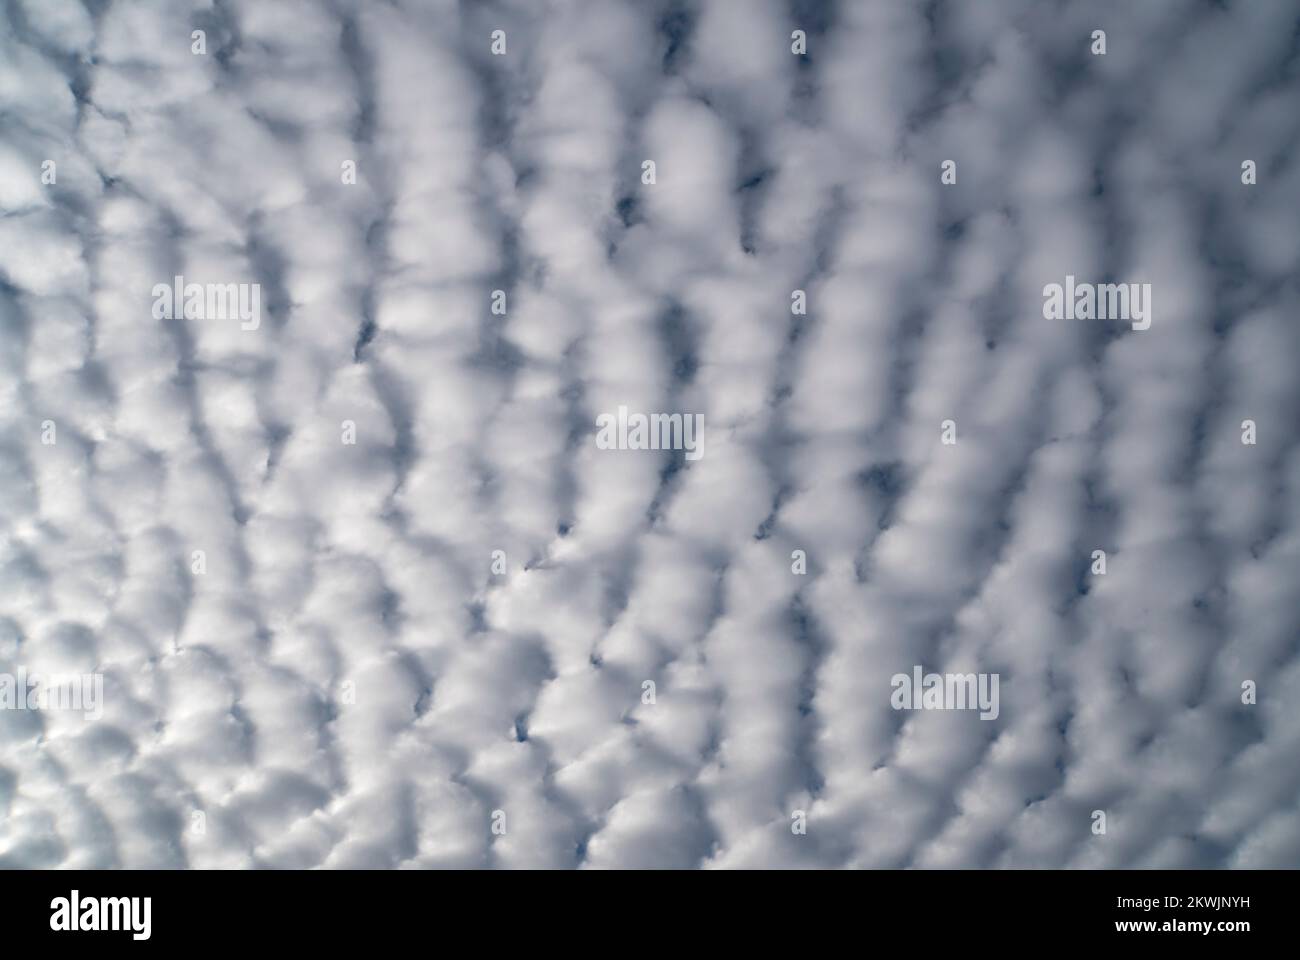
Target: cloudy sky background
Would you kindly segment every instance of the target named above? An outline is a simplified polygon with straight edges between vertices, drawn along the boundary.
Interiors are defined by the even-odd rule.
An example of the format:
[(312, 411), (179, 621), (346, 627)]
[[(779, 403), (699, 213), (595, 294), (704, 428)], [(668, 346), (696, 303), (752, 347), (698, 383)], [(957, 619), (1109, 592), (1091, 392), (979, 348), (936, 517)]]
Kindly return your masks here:
[[(1300, 107), (1300, 6), (1290, 0), (764, 2), (225, 0), (216, 3), (7, 0), (0, 4), (0, 672), (102, 673), (103, 714), (0, 711), (0, 865), (35, 867), (1255, 867), (1300, 865)], [(889, 677), (914, 666), (1000, 674), (1000, 716), (893, 711)], [(595, 416), (617, 409), (705, 414), (705, 456), (596, 449)], [(1151, 283), (1153, 324), (1042, 318), (1042, 287), (1066, 277)], [(192, 283), (260, 283), (263, 322), (153, 319), (151, 289), (179, 274)], [(790, 314), (793, 289), (807, 290), (807, 317)], [(808, 56), (791, 55), (793, 29), (807, 31)], [(507, 315), (490, 313), (492, 289), (507, 291)], [(1107, 31), (1107, 55), (1090, 54), (1092, 30)], [(1094, 549), (1108, 552), (1107, 575), (1089, 573)], [(942, 420), (957, 422), (958, 443), (940, 444)]]

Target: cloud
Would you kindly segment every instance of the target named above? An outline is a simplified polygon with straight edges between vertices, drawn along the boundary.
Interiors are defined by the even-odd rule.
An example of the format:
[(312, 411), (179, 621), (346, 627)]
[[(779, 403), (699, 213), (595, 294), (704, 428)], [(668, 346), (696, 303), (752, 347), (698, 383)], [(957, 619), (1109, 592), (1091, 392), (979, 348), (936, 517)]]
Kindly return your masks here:
[[(103, 711), (0, 710), (0, 865), (30, 867), (1265, 867), (1300, 863), (1296, 768), (1300, 547), (1296, 312), (1300, 308), (1295, 13), (1284, 4), (936, 4), (599, 2), (104, 4), (10, 3), (0, 56), (0, 672), (102, 677)], [(1043, 319), (1042, 289), (1069, 276), (1091, 283), (1150, 283), (1153, 321)], [(596, 417), (619, 410), (704, 416), (704, 454), (596, 447)], [(890, 677), (922, 671), (999, 676), (997, 718), (959, 710), (894, 710)], [(153, 288), (173, 281), (258, 288), (259, 318), (155, 316)]]

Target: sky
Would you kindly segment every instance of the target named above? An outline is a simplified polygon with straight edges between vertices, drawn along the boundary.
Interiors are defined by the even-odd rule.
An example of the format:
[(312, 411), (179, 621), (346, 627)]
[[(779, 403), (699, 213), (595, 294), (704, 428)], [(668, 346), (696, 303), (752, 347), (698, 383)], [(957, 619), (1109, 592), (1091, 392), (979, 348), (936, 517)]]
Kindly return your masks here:
[[(654, 0), (275, 0), (6, 0), (0, 7), (0, 868), (1262, 868), (1300, 865), (1300, 6), (1292, 0), (985, 0)], [(32, 679), (84, 686), (85, 701), (27, 704)], [(977, 677), (997, 704), (955, 705), (943, 677)], [(600, 418), (653, 422), (653, 444)], [(933, 702), (900, 688), (935, 674)], [(1071, 309), (1048, 308), (1056, 284)]]

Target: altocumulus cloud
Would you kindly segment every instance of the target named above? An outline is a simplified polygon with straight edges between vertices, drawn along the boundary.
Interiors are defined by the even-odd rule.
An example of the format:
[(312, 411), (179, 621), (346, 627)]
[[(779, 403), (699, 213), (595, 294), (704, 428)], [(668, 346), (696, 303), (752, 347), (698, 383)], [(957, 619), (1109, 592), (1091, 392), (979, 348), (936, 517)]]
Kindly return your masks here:
[[(1255, 867), (1300, 865), (1300, 604), (1300, 283), (1300, 14), (1289, 0), (1102, 2), (454, 2), (13, 0), (0, 25), (0, 675), (99, 679), (99, 709), (0, 709), (0, 865), (31, 867)], [(702, 424), (700, 457), (672, 442), (596, 444), (597, 418), (619, 411)], [(1141, 283), (1150, 326), (1085, 307), (1044, 311), (1046, 288)], [(949, 702), (966, 675), (1001, 701), (985, 715)], [(917, 678), (900, 710), (890, 678)]]

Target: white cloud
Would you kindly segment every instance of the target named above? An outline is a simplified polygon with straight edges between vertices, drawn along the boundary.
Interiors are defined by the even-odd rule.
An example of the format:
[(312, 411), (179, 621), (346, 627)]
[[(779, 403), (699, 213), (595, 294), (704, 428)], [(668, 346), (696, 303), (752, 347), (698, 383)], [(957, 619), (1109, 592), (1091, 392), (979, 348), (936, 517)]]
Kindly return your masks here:
[[(1300, 854), (1295, 771), (1300, 490), (1295, 371), (1300, 178), (1286, 5), (1107, 4), (1088, 14), (1028, 3), (798, 6), (732, 1), (682, 5), (673, 17), (638, 3), (345, 3), (109, 4), (92, 17), (79, 3), (26, 1), (6, 7), (0, 59), (0, 669), (102, 674), (103, 714), (0, 710), (0, 865), (46, 867), (1294, 867)], [(912, 670), (998, 673), (999, 717), (890, 709), (890, 676)], [(1066, 277), (1152, 284), (1153, 323), (1044, 320), (1040, 291)], [(595, 417), (618, 409), (704, 416), (704, 456), (595, 447)], [(258, 283), (262, 322), (152, 318), (153, 285)], [(1087, 53), (1094, 21), (1107, 23), (1109, 53)], [(808, 30), (808, 56), (791, 54), (791, 30)], [(490, 53), (493, 29), (507, 31), (507, 56)]]

